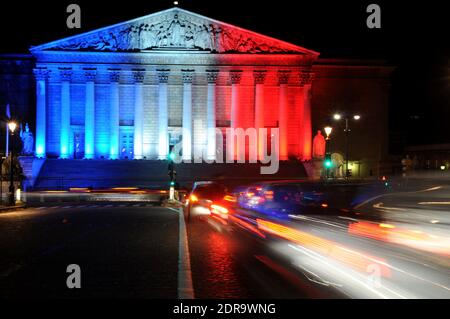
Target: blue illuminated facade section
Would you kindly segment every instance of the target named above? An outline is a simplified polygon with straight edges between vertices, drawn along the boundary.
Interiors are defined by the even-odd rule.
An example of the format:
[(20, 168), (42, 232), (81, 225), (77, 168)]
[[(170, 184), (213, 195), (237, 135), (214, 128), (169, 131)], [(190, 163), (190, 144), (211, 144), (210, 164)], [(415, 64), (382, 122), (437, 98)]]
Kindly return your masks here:
[(110, 85), (96, 85), (95, 90), (95, 122), (94, 126), (95, 128), (94, 145), (92, 145), (94, 153), (97, 158), (110, 158), (109, 149), (110, 151), (110, 118), (111, 90)]
[(47, 86), (48, 70), (43, 68), (37, 68), (33, 71), (36, 78), (36, 142), (35, 144), (36, 148), (35, 153), (36, 157), (40, 158), (44, 158), (46, 155), (46, 121), (47, 111), (46, 107), (47, 95)]

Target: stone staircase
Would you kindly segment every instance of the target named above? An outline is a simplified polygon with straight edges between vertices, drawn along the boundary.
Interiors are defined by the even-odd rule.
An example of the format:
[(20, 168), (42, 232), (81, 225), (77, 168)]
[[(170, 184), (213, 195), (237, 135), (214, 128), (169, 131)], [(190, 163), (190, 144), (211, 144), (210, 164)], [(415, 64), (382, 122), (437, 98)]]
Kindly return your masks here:
[[(168, 187), (168, 161), (132, 160), (74, 160), (46, 159), (33, 186), (33, 190), (65, 190), (71, 187), (90, 187), (96, 189), (119, 187), (164, 188)], [(177, 173), (177, 180), (181, 187), (189, 187), (192, 182), (202, 180), (223, 180), (230, 184), (238, 184), (244, 182), (272, 179), (292, 179), (303, 178), (307, 176), (305, 168), (301, 162), (296, 161), (280, 162), (280, 167), (278, 173), (271, 175), (260, 175), (261, 164), (233, 164), (220, 163), (208, 164), (204, 163), (200, 164), (187, 163), (175, 164), (175, 169)]]

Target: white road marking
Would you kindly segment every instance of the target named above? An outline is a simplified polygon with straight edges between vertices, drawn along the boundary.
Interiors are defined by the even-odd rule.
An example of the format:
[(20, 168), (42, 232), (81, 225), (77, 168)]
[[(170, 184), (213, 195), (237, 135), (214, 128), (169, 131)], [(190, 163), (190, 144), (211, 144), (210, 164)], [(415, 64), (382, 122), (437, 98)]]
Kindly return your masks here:
[(427, 192), (437, 190), (442, 188), (442, 186), (435, 186), (437, 187), (433, 187), (423, 190), (417, 192)]
[(450, 205), (450, 202), (449, 201), (439, 202), (433, 201), (429, 201), (431, 202), (420, 202), (417, 204), (422, 205)]
[(363, 206), (374, 200), (384, 196), (387, 194), (383, 194), (381, 195), (380, 195), (370, 198), (355, 206), (353, 207), (356, 209), (358, 209)]
[(366, 200), (359, 204), (353, 207), (356, 209), (358, 209), (363, 206), (369, 203), (370, 202), (382, 197), (387, 196), (389, 196), (401, 194), (408, 194), (417, 193), (428, 192), (438, 190), (442, 188), (442, 186), (437, 186), (429, 188), (423, 190), (406, 192), (399, 192), (383, 194), (375, 196)]
[(193, 287), (192, 278), (190, 258), (189, 249), (186, 226), (185, 224), (183, 210), (181, 209), (176, 209), (169, 207), (167, 208), (176, 212), (179, 214), (179, 238), (178, 279), (178, 299), (194, 299), (194, 291)]
[(386, 210), (399, 211), (406, 211), (406, 209), (394, 207), (389, 207), (383, 206), (383, 203), (381, 202), (378, 203), (373, 205), (374, 208)]

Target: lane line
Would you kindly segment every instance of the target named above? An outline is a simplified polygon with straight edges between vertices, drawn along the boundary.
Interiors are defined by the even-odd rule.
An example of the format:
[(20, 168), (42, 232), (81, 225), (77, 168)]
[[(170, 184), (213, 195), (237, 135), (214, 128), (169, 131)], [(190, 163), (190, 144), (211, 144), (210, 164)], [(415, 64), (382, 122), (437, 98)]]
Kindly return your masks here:
[(406, 209), (395, 207), (389, 207), (383, 206), (383, 203), (381, 202), (378, 203), (373, 205), (374, 208), (387, 210), (398, 211), (406, 211)]
[(415, 191), (398, 192), (383, 194), (375, 196), (366, 200), (359, 204), (355, 206), (354, 205), (354, 209), (358, 209), (363, 206), (379, 198), (386, 196), (386, 197), (389, 196), (405, 194), (410, 194), (417, 193), (428, 192), (438, 190), (442, 188), (442, 186), (436, 186), (434, 187), (433, 187), (421, 190)]
[(169, 209), (178, 213), (179, 215), (179, 239), (178, 278), (177, 276), (178, 286), (177, 290), (178, 294), (178, 299), (194, 299), (194, 291), (193, 287), (190, 257), (189, 249), (186, 226), (182, 209), (175, 209), (170, 207), (166, 207)]
[(431, 201), (429, 202), (420, 202), (417, 204), (422, 205), (450, 205), (450, 202), (448, 201), (439, 202), (437, 201)]

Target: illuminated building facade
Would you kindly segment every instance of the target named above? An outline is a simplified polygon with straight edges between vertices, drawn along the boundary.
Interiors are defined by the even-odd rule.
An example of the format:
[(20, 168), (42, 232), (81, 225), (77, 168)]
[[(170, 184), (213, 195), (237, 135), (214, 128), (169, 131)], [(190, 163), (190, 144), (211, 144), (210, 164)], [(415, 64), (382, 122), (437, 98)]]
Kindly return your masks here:
[(198, 15), (179, 8), (167, 10), (115, 25), (31, 48), (36, 64), (34, 71), (36, 82), (36, 157), (103, 159), (165, 159), (171, 146), (179, 141), (183, 146), (182, 155), (185, 160), (192, 159), (196, 153), (205, 155), (214, 160), (219, 146), (214, 135), (207, 133), (216, 128), (223, 131), (227, 128), (278, 128), (280, 137), (280, 159), (295, 158), (308, 161), (311, 157), (311, 89), (314, 77), (312, 66), (319, 54), (313, 51)]
[[(332, 122), (333, 113), (345, 111), (362, 115), (359, 121), (350, 123), (350, 167), (355, 177), (382, 175), (388, 147), (388, 111), (390, 74), (393, 69), (385, 61), (329, 58), (318, 57), (318, 53), (177, 8), (174, 8), (137, 19), (31, 48), (31, 55), (0, 55), (0, 106), (9, 105), (13, 117), (23, 124), (29, 123), (30, 130), (35, 134), (35, 153), (37, 157), (79, 159), (141, 159), (150, 160), (165, 159), (170, 146), (181, 141), (184, 160), (201, 154), (210, 159), (230, 144), (225, 139), (221, 145), (207, 129), (216, 128), (222, 131), (232, 127), (278, 128), (280, 139), (280, 158), (307, 161), (311, 158), (313, 133), (330, 124), (333, 128), (328, 148), (335, 158), (336, 176), (342, 175), (342, 163), (345, 153), (345, 135), (342, 122)], [(49, 166), (47, 172), (55, 171), (59, 164), (72, 167), (59, 161), (45, 161)], [(92, 165), (83, 161), (85, 167)]]

